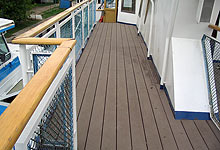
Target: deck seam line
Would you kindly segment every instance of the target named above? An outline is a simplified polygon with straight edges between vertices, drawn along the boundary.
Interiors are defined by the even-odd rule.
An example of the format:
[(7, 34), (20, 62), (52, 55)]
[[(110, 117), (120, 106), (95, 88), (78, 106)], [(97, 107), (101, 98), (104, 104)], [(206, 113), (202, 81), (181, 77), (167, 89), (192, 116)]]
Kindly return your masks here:
[(217, 137), (217, 136), (211, 127), (207, 120), (206, 121), (206, 122), (211, 130), (215, 136), (216, 138), (219, 142), (220, 144), (220, 141)]
[(193, 145), (186, 130), (184, 125), (183, 124), (182, 120), (180, 120), (181, 123), (185, 132), (190, 143), (192, 147), (192, 149), (194, 149)]
[[(93, 112), (94, 105), (96, 98), (95, 98), (97, 93), (97, 89), (99, 82), (99, 76), (100, 78), (101, 65), (102, 65), (104, 50), (105, 52), (104, 45), (103, 48), (97, 48), (101, 50), (102, 49), (101, 63), (99, 65), (99, 70), (97, 79), (96, 83), (95, 92), (94, 94), (92, 107), (90, 115), (88, 128), (87, 131), (86, 139), (84, 149), (86, 149), (86, 148), (88, 137), (90, 127), (91, 121), (92, 116)], [(105, 44), (106, 40), (106, 38), (104, 42)], [(103, 28), (104, 30), (105, 25)], [(107, 30), (106, 33), (107, 35)]]
[[(102, 149), (102, 145), (104, 144), (102, 144), (103, 140), (104, 129), (105, 121), (106, 105), (107, 97), (108, 89), (107, 91), (108, 87), (109, 75), (110, 70), (109, 72), (110, 68), (110, 62), (111, 50), (111, 46), (110, 44), (109, 55), (109, 61), (108, 66), (107, 79), (106, 86), (105, 99), (104, 106), (103, 119), (102, 128), (101, 135), (100, 150)], [(112, 36), (112, 26), (110, 26), (110, 30), (111, 32), (110, 31), (110, 36)], [(108, 29), (109, 27), (110, 23), (109, 25), (108, 23)], [(111, 43), (111, 39), (110, 37), (110, 41)], [(105, 39), (107, 37), (106, 35)], [(107, 33), (109, 32), (108, 30)]]
[(193, 122), (195, 125), (199, 133), (205, 144), (208, 149), (209, 149), (208, 145), (205, 140), (198, 127), (195, 121), (193, 119)]
[[(130, 46), (130, 43), (129, 45), (129, 52), (132, 66), (132, 70), (134, 78), (136, 90), (137, 94), (138, 100), (139, 109), (141, 116), (142, 125), (144, 133), (146, 148), (148, 149), (147, 141), (145, 129), (143, 118), (143, 114), (140, 104), (140, 98), (138, 89), (137, 84), (136, 78), (137, 78), (135, 74), (134, 68), (134, 64), (132, 58)], [(126, 29), (128, 30), (128, 32), (127, 31), (126, 33), (128, 39), (128, 33), (129, 31), (130, 32), (131, 35), (131, 32), (130, 28)], [(134, 43), (133, 37), (132, 35), (131, 38)], [(136, 48), (134, 44), (135, 49), (136, 51)], [(140, 65), (139, 62), (138, 64)]]
[[(85, 90), (84, 91), (81, 104), (79, 110), (77, 118), (77, 122), (81, 111), (81, 110), (84, 100), (85, 94), (87, 90), (88, 85), (90, 78), (92, 70), (94, 65), (95, 59), (96, 58), (98, 49), (99, 48), (97, 48), (95, 53), (95, 56), (94, 56), (92, 65), (89, 73), (89, 77), (87, 81)], [(96, 46), (98, 47), (99, 43), (101, 38), (99, 37), (98, 45)], [(103, 30), (103, 26), (102, 28), (101, 32)]]
[[(80, 75), (77, 82), (76, 83), (76, 87), (77, 87), (79, 82), (81, 78), (82, 73), (85, 67), (85, 65), (87, 62), (89, 56), (91, 52), (91, 49), (95, 40), (95, 38), (90, 37), (92, 38), (89, 39), (93, 38), (92, 39), (91, 43), (92, 41), (91, 46), (88, 50), (87, 48), (87, 52), (89, 50), (87, 57), (86, 55), (86, 60), (83, 65), (82, 69), (80, 73)], [(95, 31), (95, 33), (94, 37), (96, 37), (96, 36), (98, 32), (98, 31)], [(83, 50), (81, 55), (82, 57), (83, 53), (86, 53), (84, 52), (83, 51), (85, 51), (86, 45), (84, 49), (85, 50)], [(88, 44), (89, 40), (88, 38), (87, 45)], [(76, 66), (77, 68), (77, 64), (78, 64), (77, 62)], [(98, 30), (98, 26), (97, 29)], [(94, 31), (93, 32), (94, 34)]]
[[(133, 146), (132, 133), (131, 124), (130, 109), (130, 105), (128, 95), (128, 90), (127, 75), (126, 71), (127, 69), (125, 63), (125, 54), (124, 50), (125, 52), (124, 44), (124, 40), (122, 40), (123, 45), (122, 43), (123, 52), (124, 64), (125, 71), (125, 75), (126, 83), (125, 81), (126, 85), (126, 90), (127, 100), (128, 108), (129, 122), (130, 131), (131, 145), (131, 149), (133, 150)], [(123, 28), (120, 29), (124, 29), (125, 32), (125, 27), (124, 26), (126, 25), (121, 25), (119, 26)], [(124, 32), (121, 32), (121, 35), (123, 39), (122, 33)]]
[(162, 102), (161, 97), (157, 88), (155, 87), (157, 92), (159, 96), (160, 102), (162, 106), (163, 110), (164, 113), (168, 122), (169, 126), (170, 129), (173, 137), (176, 145), (177, 147), (178, 150), (179, 148), (179, 146), (178, 145), (175, 137), (171, 126), (170, 123), (169, 118), (168, 120), (167, 114), (165, 110), (164, 106)]
[[(149, 98), (149, 102), (151, 107), (151, 112), (152, 110), (154, 121), (157, 129), (158, 137), (159, 135), (160, 142), (162, 149), (164, 149), (162, 141), (160, 132), (159, 131), (158, 124), (156, 119), (154, 109), (153, 111), (153, 106), (151, 101), (152, 101), (150, 97), (149, 91), (147, 87), (148, 87), (146, 81), (142, 66), (141, 65), (141, 70), (144, 78), (144, 82), (147, 92)], [(145, 56), (146, 57), (145, 53), (143, 52), (143, 48), (140, 43), (139, 41), (139, 43), (141, 50), (141, 51), (144, 57)], [(138, 58), (139, 62), (141, 59), (138, 54)], [(148, 67), (148, 70), (150, 68), (148, 64), (149, 63), (146, 63)], [(151, 83), (153, 86), (152, 82)]]

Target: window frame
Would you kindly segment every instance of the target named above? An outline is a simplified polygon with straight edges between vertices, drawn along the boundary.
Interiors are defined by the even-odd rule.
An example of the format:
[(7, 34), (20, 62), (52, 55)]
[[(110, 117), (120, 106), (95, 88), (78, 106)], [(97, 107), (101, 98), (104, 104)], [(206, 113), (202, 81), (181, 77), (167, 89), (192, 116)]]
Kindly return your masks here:
[[(135, 14), (136, 9), (135, 11), (136, 7), (136, 0), (131, 0), (132, 2), (132, 7), (131, 8), (127, 7), (123, 7), (124, 5), (124, 1), (125, 1), (127, 0), (122, 0), (121, 11), (122, 12)], [(130, 11), (130, 9), (131, 9), (131, 10)]]

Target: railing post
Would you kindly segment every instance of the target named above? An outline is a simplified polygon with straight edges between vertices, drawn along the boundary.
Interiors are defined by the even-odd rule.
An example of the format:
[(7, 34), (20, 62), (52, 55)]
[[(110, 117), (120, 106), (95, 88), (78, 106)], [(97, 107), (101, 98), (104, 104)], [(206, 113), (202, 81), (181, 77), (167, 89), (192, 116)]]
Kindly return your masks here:
[(56, 33), (56, 38), (60, 38), (61, 37), (60, 34), (60, 28), (59, 21), (55, 23)]
[(72, 31), (73, 39), (75, 39), (75, 16), (73, 12), (71, 13), (72, 21)]
[(75, 76), (76, 78), (75, 71), (75, 65), (76, 61), (75, 52), (75, 47), (74, 45), (72, 52), (73, 50), (72, 58), (73, 56), (72, 67), (72, 94), (73, 106), (72, 104), (73, 108), (73, 139), (74, 145), (74, 150), (77, 150), (77, 115), (75, 110), (74, 112), (75, 109), (76, 110), (76, 87)]
[(81, 7), (82, 11), (82, 47), (84, 48), (85, 41), (84, 40), (84, 8), (86, 7), (83, 6)]
[(28, 58), (26, 50), (26, 45), (21, 45), (20, 43), (19, 47), (20, 53), (20, 58), (22, 71), (23, 83), (23, 88), (28, 82), (28, 73), (27, 75), (28, 68), (28, 64), (27, 60), (28, 62), (27, 56)]

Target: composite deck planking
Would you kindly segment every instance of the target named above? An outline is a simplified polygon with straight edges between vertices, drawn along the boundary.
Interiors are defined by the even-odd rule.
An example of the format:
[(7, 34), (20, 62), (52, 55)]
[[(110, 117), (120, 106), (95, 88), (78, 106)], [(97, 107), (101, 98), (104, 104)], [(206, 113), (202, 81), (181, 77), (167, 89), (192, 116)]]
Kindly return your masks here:
[(138, 150), (150, 149), (148, 150), (166, 149), (170, 150), (175, 149), (218, 149), (220, 146), (220, 133), (211, 121), (175, 120), (174, 118), (164, 91), (159, 89), (159, 80), (157, 73), (151, 60), (146, 60), (146, 47), (141, 37), (137, 35), (137, 30), (135, 26), (113, 23), (102, 23), (96, 25), (80, 59), (76, 67), (77, 99), (78, 133), (78, 150), (96, 150), (100, 149), (105, 150), (127, 150), (131, 149)]

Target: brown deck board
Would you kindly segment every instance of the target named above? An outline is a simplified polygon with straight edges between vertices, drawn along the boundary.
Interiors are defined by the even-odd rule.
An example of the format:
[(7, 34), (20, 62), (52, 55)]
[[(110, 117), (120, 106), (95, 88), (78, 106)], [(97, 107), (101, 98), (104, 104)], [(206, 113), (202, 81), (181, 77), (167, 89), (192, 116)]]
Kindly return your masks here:
[(116, 44), (115, 46), (116, 40), (116, 26), (111, 23), (110, 24), (109, 23), (111, 29), (112, 28), (111, 38), (110, 43), (107, 42), (106, 44), (110, 44), (111, 51), (110, 52), (110, 58), (108, 76), (108, 81), (107, 90), (104, 118), (103, 130), (103, 134), (101, 148), (107, 150), (117, 149), (116, 148)]
[(129, 110), (128, 105), (127, 90), (126, 85), (125, 66), (123, 54), (123, 48), (122, 41), (123, 41), (122, 37), (121, 28), (121, 24), (117, 24), (117, 149), (123, 149), (130, 150), (132, 145), (131, 144), (130, 125), (130, 118), (128, 110)]
[(178, 149), (218, 149), (220, 146), (220, 132), (211, 121), (175, 120), (169, 105), (168, 100), (164, 91), (159, 89), (159, 79), (154, 65), (151, 60), (146, 60), (146, 47), (142, 39), (137, 34), (137, 30), (135, 26), (113, 23), (101, 23), (96, 26), (80, 59), (76, 67), (77, 97), (78, 131), (78, 150), (96, 150), (100, 149), (105, 150), (127, 150), (131, 149), (136, 150), (142, 150), (146, 149), (150, 150), (169, 149), (167, 150)]
[(220, 144), (218, 140), (218, 138), (217, 140), (214, 134), (209, 126), (206, 121), (202, 120), (195, 120), (195, 123), (198, 129), (209, 149), (220, 149)]
[[(160, 136), (162, 143), (164, 149), (177, 149), (176, 141), (175, 140), (173, 136), (172, 129), (171, 131), (170, 125), (167, 119), (167, 117), (164, 112), (164, 110), (162, 104), (161, 104), (159, 95), (156, 88), (157, 85), (152, 84), (147, 84), (147, 88), (149, 92), (149, 94), (153, 109), (157, 124)], [(152, 68), (147, 62), (146, 66), (148, 69), (149, 71), (151, 67), (151, 71), (152, 69)], [(149, 83), (149, 79), (147, 80), (147, 79), (145, 80)], [(147, 58), (142, 57), (142, 60)], [(166, 119), (164, 119), (165, 117)], [(144, 54), (143, 55), (144, 57)]]
[(133, 64), (133, 59), (131, 56), (130, 51), (132, 51), (134, 50), (132, 46), (131, 45), (131, 38), (130, 36), (126, 34), (129, 29), (128, 28), (129, 26), (122, 25), (122, 30), (123, 43), (125, 60), (125, 66), (127, 81), (128, 98), (129, 102), (130, 119), (131, 125), (132, 144), (132, 148), (135, 149), (147, 149), (146, 141), (145, 138), (145, 134), (142, 120), (142, 116), (141, 111), (139, 105), (139, 100), (135, 80)]
[[(106, 43), (103, 49), (104, 50), (103, 55), (100, 72), (99, 79), (96, 92), (94, 105), (91, 119), (90, 124), (87, 141), (86, 148), (87, 149), (96, 149), (96, 150), (100, 149), (102, 133), (103, 118), (104, 112), (104, 107), (106, 94), (107, 84), (108, 71), (109, 59), (109, 54), (110, 50), (108, 46), (107, 45)], [(105, 26), (104, 30), (108, 31), (107, 32), (107, 38), (111, 33), (111, 31), (107, 24), (105, 24)], [(105, 39), (105, 43), (109, 42), (109, 41)], [(96, 143), (98, 144), (93, 144)]]
[[(78, 61), (76, 69), (76, 84), (77, 86), (80, 79), (82, 73), (84, 69), (84, 67), (88, 59), (88, 57), (91, 51), (91, 47), (92, 47), (94, 42), (96, 38), (100, 38), (101, 37), (97, 36), (97, 34), (99, 27), (100, 24), (97, 24), (97, 26), (92, 33), (90, 39), (87, 44), (86, 47), (87, 50), (85, 52), (84, 50), (80, 58), (80, 61)], [(99, 34), (100, 36), (100, 33)]]
[[(83, 97), (83, 104), (80, 111), (80, 115), (78, 118), (78, 126), (80, 126), (80, 128), (78, 128), (78, 143), (79, 149), (83, 149), (85, 147), (87, 136), (88, 131), (90, 123), (90, 118), (92, 113), (93, 105), (95, 99), (94, 98), (96, 90), (99, 74), (100, 66), (102, 58), (104, 43), (105, 38), (101, 38), (96, 47), (93, 48), (97, 49), (97, 51), (92, 69), (91, 70), (91, 74), (90, 74), (88, 83), (87, 88)], [(106, 35), (106, 30), (104, 27), (106, 26), (102, 27), (104, 28), (102, 34)], [(84, 80), (83, 78), (80, 79)], [(93, 50), (92, 48), (91, 50)]]

